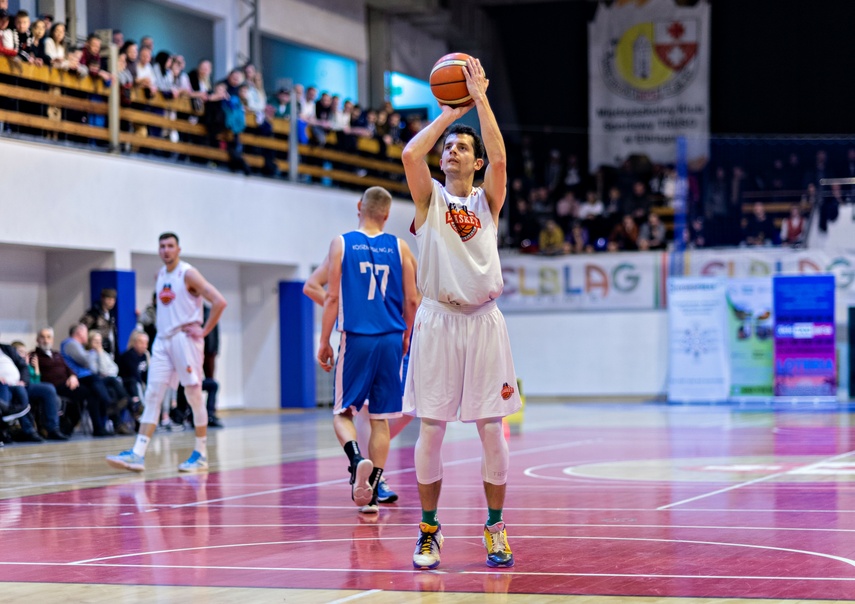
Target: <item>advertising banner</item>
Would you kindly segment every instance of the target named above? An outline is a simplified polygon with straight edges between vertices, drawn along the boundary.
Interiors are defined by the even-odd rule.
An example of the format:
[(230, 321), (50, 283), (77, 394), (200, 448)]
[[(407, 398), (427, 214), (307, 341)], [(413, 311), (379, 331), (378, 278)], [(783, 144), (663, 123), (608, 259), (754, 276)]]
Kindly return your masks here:
[(504, 291), (498, 302), (503, 311), (548, 310), (646, 310), (659, 308), (663, 305), (662, 278), (665, 256), (657, 252), (626, 254), (594, 254), (578, 256), (549, 257), (520, 255), (503, 257), (501, 261), (504, 280)]
[(835, 280), (833, 275), (812, 276), (776, 276), (773, 280), (775, 315), (775, 385), (774, 392), (776, 397), (822, 399), (835, 400), (837, 391), (835, 353)]
[(726, 289), (727, 308), (726, 319), (726, 334), (729, 351), (730, 375), (730, 400), (737, 400), (761, 398), (770, 400), (773, 396), (774, 378), (774, 324), (772, 282), (772, 277), (754, 278), (728, 279)]
[(694, 6), (677, 6), (674, 0), (651, 0), (645, 3), (599, 3), (595, 18), (589, 26), (590, 159), (592, 170), (601, 165), (619, 165), (631, 154), (644, 154), (654, 163), (675, 163), (677, 136), (687, 137), (689, 161), (708, 154), (709, 109), (710, 7), (708, 2), (699, 2)]
[(726, 401), (730, 392), (730, 372), (727, 345), (725, 338), (726, 310), (726, 281), (722, 279), (677, 277), (668, 280), (669, 313), (669, 359), (668, 400), (675, 402), (719, 402)]

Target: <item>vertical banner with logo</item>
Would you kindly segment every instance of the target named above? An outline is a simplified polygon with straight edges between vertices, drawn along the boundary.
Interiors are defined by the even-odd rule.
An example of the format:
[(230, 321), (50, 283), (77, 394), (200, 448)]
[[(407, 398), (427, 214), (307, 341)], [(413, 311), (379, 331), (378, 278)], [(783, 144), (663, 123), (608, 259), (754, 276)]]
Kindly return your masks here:
[(589, 26), (590, 159), (592, 170), (601, 165), (618, 165), (631, 154), (645, 154), (654, 162), (666, 164), (675, 162), (677, 136), (687, 137), (689, 162), (708, 155), (709, 110), (710, 6), (703, 0), (693, 7), (677, 7), (673, 0), (652, 0), (640, 6), (635, 3), (599, 4), (595, 18)]
[(775, 316), (775, 396), (780, 397), (836, 400), (835, 315), (835, 279), (833, 275), (817, 275), (813, 276), (774, 276), (773, 281)]
[(727, 320), (726, 324), (730, 363), (730, 400), (771, 399), (773, 395), (774, 375), (774, 324), (772, 282), (771, 277), (757, 278), (728, 279), (726, 288), (727, 306)]
[(676, 277), (668, 280), (669, 355), (668, 400), (674, 402), (722, 402), (727, 400), (730, 390), (730, 375), (728, 353), (724, 332), (726, 307), (725, 280), (713, 278)]

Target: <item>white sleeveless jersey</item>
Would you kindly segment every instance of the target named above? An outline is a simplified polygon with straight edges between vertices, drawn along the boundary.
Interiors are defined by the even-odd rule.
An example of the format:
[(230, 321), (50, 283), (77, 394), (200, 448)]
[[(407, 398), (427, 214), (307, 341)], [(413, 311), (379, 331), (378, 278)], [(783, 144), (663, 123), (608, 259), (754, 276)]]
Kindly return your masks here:
[(434, 180), (432, 193), (426, 221), (416, 233), (419, 251), (418, 281), (419, 289), (425, 297), (443, 303), (458, 305), (481, 305), (497, 298), (504, 288), (497, 243), (497, 232), (485, 193), (482, 188), (474, 188), (468, 197), (457, 197), (448, 193), (440, 183)]
[(156, 318), (157, 336), (168, 337), (174, 335), (184, 325), (203, 322), (203, 301), (201, 296), (196, 296), (190, 293), (185, 284), (185, 274), (193, 267), (188, 263), (180, 261), (172, 272), (168, 272), (165, 266), (161, 268), (158, 274), (156, 285), (157, 305)]

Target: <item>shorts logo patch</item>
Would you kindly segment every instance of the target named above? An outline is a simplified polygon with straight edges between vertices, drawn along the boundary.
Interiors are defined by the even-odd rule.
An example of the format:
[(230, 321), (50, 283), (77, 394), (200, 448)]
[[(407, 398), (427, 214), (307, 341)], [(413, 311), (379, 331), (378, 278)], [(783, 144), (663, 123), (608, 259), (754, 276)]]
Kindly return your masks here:
[(515, 391), (515, 389), (507, 383), (504, 383), (501, 391), (501, 395), (504, 400), (509, 400)]
[(186, 372), (189, 374), (193, 373), (192, 372), (192, 368), (191, 366), (187, 366), (186, 368)]

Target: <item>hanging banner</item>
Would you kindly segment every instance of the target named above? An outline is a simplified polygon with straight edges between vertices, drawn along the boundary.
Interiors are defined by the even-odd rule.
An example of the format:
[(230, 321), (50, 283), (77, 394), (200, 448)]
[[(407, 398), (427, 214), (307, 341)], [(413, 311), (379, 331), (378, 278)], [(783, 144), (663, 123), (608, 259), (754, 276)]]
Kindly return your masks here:
[(772, 399), (774, 380), (774, 324), (772, 282), (771, 277), (757, 278), (728, 279), (726, 287), (727, 310), (726, 317), (726, 334), (729, 351), (730, 377), (730, 400)]
[(727, 400), (730, 390), (730, 374), (727, 344), (725, 339), (726, 311), (725, 279), (676, 277), (668, 280), (669, 355), (668, 400), (674, 402), (722, 402)]
[(775, 276), (773, 282), (775, 318), (775, 397), (836, 400), (835, 309), (835, 280), (833, 275), (811, 276)]
[(661, 307), (664, 296), (661, 287), (664, 256), (657, 252), (641, 252), (630, 254), (595, 254), (575, 256), (549, 257), (524, 255), (504, 256), (501, 261), (504, 280), (504, 290), (498, 302), (503, 311), (548, 310), (647, 310)]
[(677, 137), (682, 136), (687, 140), (689, 162), (708, 156), (709, 110), (710, 6), (705, 0), (692, 7), (677, 7), (673, 0), (651, 0), (643, 4), (627, 3), (599, 4), (595, 18), (589, 26), (590, 163), (592, 171), (603, 165), (619, 165), (632, 154), (644, 154), (654, 163), (675, 163)]

